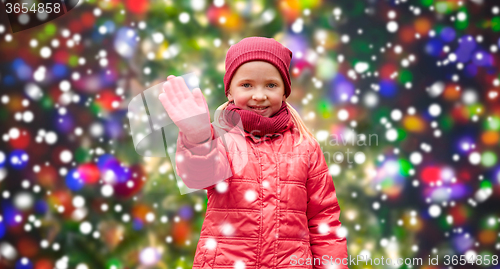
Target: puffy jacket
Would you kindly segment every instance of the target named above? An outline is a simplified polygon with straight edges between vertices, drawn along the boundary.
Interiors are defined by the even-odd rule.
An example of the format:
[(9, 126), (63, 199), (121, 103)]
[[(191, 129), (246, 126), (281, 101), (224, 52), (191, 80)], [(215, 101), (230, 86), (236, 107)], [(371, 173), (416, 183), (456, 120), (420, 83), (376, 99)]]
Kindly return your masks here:
[[(323, 154), (317, 141), (304, 139), (299, 145), (294, 146), (299, 139), (299, 132), (291, 119), (286, 128), (282, 132), (259, 138), (244, 132), (245, 136), (217, 135), (219, 130), (212, 125), (212, 139), (202, 144), (190, 144), (181, 132), (177, 141), (176, 168), (186, 186), (206, 190), (208, 198), (206, 213), (194, 259), (193, 268), (349, 268), (341, 262), (347, 263), (346, 238), (337, 236), (337, 231), (341, 226), (339, 219), (340, 211), (333, 182)], [(214, 177), (226, 179), (218, 184), (200, 184), (204, 179)]]

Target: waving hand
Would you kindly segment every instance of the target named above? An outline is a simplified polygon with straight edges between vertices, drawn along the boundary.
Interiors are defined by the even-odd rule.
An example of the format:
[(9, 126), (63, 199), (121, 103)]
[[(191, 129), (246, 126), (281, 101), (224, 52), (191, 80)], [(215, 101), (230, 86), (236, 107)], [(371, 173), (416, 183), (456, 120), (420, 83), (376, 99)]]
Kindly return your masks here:
[(211, 136), (210, 125), (210, 117), (207, 103), (200, 89), (198, 88), (194, 89), (192, 93), (190, 91), (182, 77), (176, 77), (171, 75), (163, 85), (163, 93), (159, 94), (159, 99), (170, 117), (180, 130), (191, 143), (198, 143), (206, 141)]

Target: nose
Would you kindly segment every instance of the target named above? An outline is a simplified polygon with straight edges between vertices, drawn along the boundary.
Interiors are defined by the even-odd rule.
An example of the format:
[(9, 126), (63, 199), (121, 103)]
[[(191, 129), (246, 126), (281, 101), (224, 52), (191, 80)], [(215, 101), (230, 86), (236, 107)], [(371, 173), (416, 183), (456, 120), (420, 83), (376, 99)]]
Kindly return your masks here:
[(266, 100), (267, 98), (266, 94), (262, 91), (260, 90), (258, 90), (253, 94), (252, 99), (257, 101)]

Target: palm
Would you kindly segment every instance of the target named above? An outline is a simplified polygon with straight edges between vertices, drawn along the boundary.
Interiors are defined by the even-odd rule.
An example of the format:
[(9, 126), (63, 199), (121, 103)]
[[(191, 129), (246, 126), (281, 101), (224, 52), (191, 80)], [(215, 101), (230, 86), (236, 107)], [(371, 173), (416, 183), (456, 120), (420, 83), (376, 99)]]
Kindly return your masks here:
[(208, 113), (208, 106), (199, 88), (195, 89), (192, 94), (181, 77), (173, 78), (169, 77), (163, 86), (164, 93), (160, 94), (159, 98), (172, 121), (176, 124), (180, 131), (184, 133), (190, 140), (199, 142), (205, 140), (208, 136), (210, 128), (210, 119)]

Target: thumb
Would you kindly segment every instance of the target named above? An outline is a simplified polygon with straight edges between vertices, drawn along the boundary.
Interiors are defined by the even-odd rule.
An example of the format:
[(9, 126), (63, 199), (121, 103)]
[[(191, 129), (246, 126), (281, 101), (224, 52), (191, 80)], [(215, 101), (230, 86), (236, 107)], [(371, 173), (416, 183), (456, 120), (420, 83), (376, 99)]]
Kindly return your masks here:
[(208, 119), (210, 123), (210, 115), (208, 105), (204, 97), (204, 96), (199, 88), (195, 88), (193, 91), (193, 95), (196, 103), (201, 107), (205, 107), (205, 110), (208, 115)]

